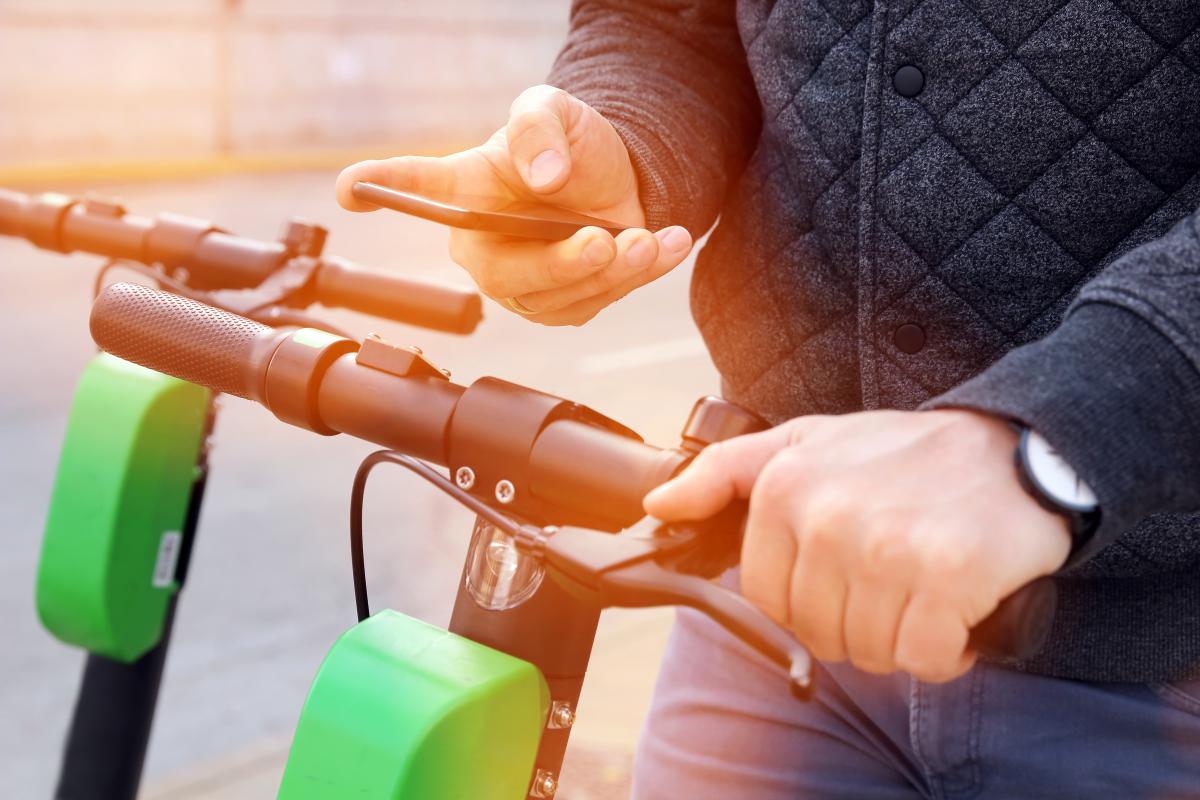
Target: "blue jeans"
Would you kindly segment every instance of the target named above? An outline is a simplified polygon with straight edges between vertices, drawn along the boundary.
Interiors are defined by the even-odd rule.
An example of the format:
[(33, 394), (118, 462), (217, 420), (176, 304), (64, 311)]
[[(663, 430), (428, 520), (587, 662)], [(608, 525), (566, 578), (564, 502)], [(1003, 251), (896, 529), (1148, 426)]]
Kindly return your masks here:
[(783, 672), (706, 617), (680, 609), (636, 758), (633, 797), (637, 800), (677, 799), (794, 800), (801, 798), (1021, 798), (1200, 798), (1200, 681), (1160, 685), (1086, 683), (1030, 675), (982, 664), (960, 679), (944, 685), (924, 684), (905, 675), (871, 676), (842, 663), (818, 667), (815, 696), (806, 703), (791, 698)]

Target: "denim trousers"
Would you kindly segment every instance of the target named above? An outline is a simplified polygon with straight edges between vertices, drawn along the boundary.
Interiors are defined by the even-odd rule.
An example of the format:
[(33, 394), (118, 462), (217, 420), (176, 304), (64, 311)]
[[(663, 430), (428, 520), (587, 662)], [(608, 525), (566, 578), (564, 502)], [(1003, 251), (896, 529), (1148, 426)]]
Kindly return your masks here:
[(784, 672), (700, 613), (680, 609), (635, 759), (634, 800), (682, 799), (793, 800), (800, 798), (1021, 798), (1200, 798), (1200, 680), (1158, 685), (1080, 682), (1033, 675), (981, 663), (956, 681), (938, 685), (919, 682), (906, 675), (874, 676), (842, 663), (817, 666), (815, 695), (806, 702), (791, 697)]

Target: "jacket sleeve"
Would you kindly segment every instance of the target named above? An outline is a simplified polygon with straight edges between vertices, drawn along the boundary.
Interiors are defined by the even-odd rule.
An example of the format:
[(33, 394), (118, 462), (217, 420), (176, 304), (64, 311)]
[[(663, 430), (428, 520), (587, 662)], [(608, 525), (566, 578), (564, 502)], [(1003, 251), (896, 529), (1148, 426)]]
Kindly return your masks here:
[(1180, 221), (1169, 233), (1122, 256), (1085, 284), (1058, 329), (1044, 339), (1013, 350), (976, 377), (928, 403), (926, 407), (967, 407), (1015, 418), (1041, 433), (1094, 489), (1101, 504), (1102, 524), (1092, 544), (1074, 557), (1072, 563), (1083, 562), (1144, 517), (1155, 512), (1190, 512), (1200, 509), (1200, 211)]
[(716, 0), (574, 0), (569, 35), (547, 81), (593, 106), (612, 123), (626, 144), (639, 178), (640, 199), (651, 230), (678, 223), (698, 237), (714, 223), (727, 187), (744, 166), (755, 143), (760, 125), (758, 101), (735, 20), (735, 2)]

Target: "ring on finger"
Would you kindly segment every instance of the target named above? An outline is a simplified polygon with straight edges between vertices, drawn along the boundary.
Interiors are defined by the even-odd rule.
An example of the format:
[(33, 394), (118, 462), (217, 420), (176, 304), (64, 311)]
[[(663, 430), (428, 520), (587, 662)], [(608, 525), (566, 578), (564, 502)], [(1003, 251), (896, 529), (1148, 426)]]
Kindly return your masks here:
[(515, 297), (505, 298), (504, 303), (513, 311), (521, 315), (526, 316), (532, 315), (537, 313), (536, 311), (525, 306), (520, 300)]

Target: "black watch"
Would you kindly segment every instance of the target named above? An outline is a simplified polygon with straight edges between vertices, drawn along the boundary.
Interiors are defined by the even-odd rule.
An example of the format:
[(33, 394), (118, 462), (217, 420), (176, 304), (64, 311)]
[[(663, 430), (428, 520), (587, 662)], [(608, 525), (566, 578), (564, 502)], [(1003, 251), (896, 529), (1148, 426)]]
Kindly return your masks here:
[(1067, 517), (1072, 543), (1071, 554), (1079, 551), (1093, 536), (1100, 523), (1100, 507), (1092, 489), (1044, 438), (1029, 427), (1018, 427), (1020, 436), (1015, 455), (1018, 478), (1023, 488), (1044, 508)]

